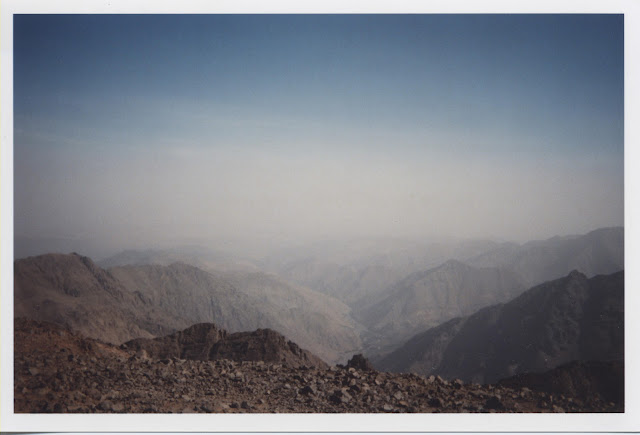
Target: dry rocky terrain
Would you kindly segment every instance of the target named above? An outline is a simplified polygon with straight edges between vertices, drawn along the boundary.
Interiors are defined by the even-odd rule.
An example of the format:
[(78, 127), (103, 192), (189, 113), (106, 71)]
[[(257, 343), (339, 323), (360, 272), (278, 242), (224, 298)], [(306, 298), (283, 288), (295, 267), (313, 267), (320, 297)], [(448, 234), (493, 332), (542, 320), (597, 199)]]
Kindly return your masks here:
[(194, 325), (186, 329), (167, 336), (150, 339), (143, 338), (132, 340), (122, 345), (121, 348), (130, 349), (155, 359), (178, 358), (193, 360), (219, 360), (223, 359), (243, 361), (255, 361), (283, 363), (293, 368), (304, 366), (328, 367), (326, 363), (310, 352), (301, 348), (277, 332), (269, 329), (259, 329), (255, 331), (230, 333), (211, 323), (203, 323)]
[(227, 330), (235, 332), (267, 328), (279, 331), (295, 342), (329, 362), (346, 362), (349, 356), (361, 348), (357, 325), (350, 316), (348, 307), (337, 300), (304, 288), (289, 285), (273, 276), (261, 273), (240, 274), (223, 274), (205, 271), (187, 264), (125, 266), (102, 270), (90, 258), (75, 254), (48, 254), (16, 260), (14, 268), (15, 277), (14, 306), (15, 317), (24, 317), (65, 325), (87, 336), (117, 345), (135, 338), (151, 338), (165, 335), (197, 323), (213, 322)]
[[(374, 371), (364, 358), (355, 355), (346, 366), (321, 367), (301, 364), (295, 367), (285, 362), (245, 361), (227, 359), (193, 360), (177, 357), (153, 358), (143, 349), (136, 350), (132, 346), (118, 347), (85, 337), (54, 324), (18, 318), (15, 323), (15, 413), (54, 413), (226, 413), (230, 412), (291, 413), (457, 412), (618, 412), (623, 410), (621, 404), (607, 401), (597, 394), (579, 398), (531, 390), (521, 384), (514, 388), (500, 385), (464, 384), (461, 380), (447, 381), (435, 376), (426, 377), (414, 374), (393, 374)], [(224, 357), (242, 359), (242, 353), (229, 353)]]

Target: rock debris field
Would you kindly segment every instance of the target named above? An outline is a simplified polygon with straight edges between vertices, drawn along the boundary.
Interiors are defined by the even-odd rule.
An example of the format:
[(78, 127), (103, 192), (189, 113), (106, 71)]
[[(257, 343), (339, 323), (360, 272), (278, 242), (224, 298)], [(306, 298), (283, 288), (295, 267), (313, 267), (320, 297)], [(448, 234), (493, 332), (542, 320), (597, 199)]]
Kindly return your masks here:
[(599, 397), (577, 398), (534, 391), (527, 388), (511, 388), (493, 385), (463, 384), (460, 380), (446, 381), (439, 377), (385, 373), (373, 370), (364, 358), (356, 356), (345, 366), (322, 368), (302, 365), (296, 368), (283, 364), (260, 361), (236, 361), (225, 359), (211, 361), (189, 360), (175, 358), (152, 359), (143, 351), (134, 351), (86, 338), (53, 324), (17, 319), (15, 323), (15, 391), (14, 405), (16, 413), (440, 413), (509, 412), (621, 412), (620, 406), (603, 400)]

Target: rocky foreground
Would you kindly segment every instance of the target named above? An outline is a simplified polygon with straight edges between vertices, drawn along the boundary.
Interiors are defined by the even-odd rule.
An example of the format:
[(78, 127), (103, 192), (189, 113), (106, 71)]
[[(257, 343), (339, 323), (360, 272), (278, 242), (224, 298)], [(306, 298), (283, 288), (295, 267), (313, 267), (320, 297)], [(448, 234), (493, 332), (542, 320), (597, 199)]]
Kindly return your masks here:
[(151, 358), (143, 351), (117, 347), (84, 337), (53, 324), (17, 319), (15, 323), (15, 413), (54, 413), (224, 413), (234, 412), (255, 413), (290, 413), (467, 412), (622, 412), (624, 407), (596, 394), (581, 398), (530, 390), (527, 386), (514, 388), (496, 385), (463, 384), (460, 380), (449, 382), (439, 377), (384, 373), (373, 370), (364, 358), (354, 357), (347, 366), (323, 368), (303, 365), (296, 368), (285, 364), (260, 361), (235, 361), (224, 359), (212, 361), (187, 360), (176, 357), (157, 359)]

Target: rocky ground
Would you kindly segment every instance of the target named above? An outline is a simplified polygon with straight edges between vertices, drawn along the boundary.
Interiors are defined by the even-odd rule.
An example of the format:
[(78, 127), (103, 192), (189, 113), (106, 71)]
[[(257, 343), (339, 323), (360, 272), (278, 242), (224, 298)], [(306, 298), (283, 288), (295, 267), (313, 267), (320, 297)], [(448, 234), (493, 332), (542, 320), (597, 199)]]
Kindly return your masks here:
[(221, 360), (199, 361), (176, 358), (152, 359), (143, 352), (116, 347), (84, 337), (52, 324), (20, 319), (15, 322), (15, 413), (53, 412), (58, 413), (234, 413), (296, 413), (461, 412), (621, 412), (621, 406), (604, 400), (598, 396), (578, 398), (533, 391), (525, 387), (515, 388), (493, 385), (463, 384), (460, 380), (448, 381), (432, 376), (383, 373), (372, 370), (363, 358), (355, 358), (346, 366), (323, 368), (305, 365), (295, 368), (274, 362)]
[(155, 360), (175, 358), (191, 360), (210, 360), (261, 361), (267, 363), (281, 363), (293, 368), (304, 366), (314, 366), (318, 368), (328, 368), (327, 364), (309, 351), (303, 349), (276, 331), (268, 329), (260, 329), (249, 332), (229, 333), (211, 323), (201, 323), (167, 336), (150, 339), (143, 338), (132, 340), (123, 344), (120, 348), (136, 351), (136, 354), (145, 354)]

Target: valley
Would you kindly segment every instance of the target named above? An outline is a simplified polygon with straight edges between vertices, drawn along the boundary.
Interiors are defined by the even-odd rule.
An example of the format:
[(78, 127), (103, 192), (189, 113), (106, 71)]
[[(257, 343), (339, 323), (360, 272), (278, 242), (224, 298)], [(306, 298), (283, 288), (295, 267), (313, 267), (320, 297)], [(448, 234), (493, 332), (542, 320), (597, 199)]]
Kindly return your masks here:
[[(161, 431), (356, 431), (537, 431), (509, 416), (438, 416), (391, 417), (367, 414), (496, 413), (624, 413), (610, 416), (541, 416), (542, 430), (637, 432), (638, 402), (625, 384), (635, 381), (635, 298), (633, 210), (633, 111), (628, 110), (636, 44), (633, 0), (574, 9), (571, 5), (475, 5), (320, 2), (317, 6), (259, 5), (223, 2), (146, 2), (104, 2), (48, 2), (7, 0), (2, 12), (2, 92), (10, 101), (2, 106), (0, 256), (2, 335), (0, 429), (10, 432), (132, 430), (123, 421), (145, 420)], [(203, 416), (165, 419), (164, 413), (201, 414), (253, 413), (322, 414), (286, 425), (276, 416)], [(102, 413), (136, 415), (83, 417)]]
[[(354, 355), (363, 354), (372, 361), (371, 371), (409, 386), (405, 372), (424, 380), (434, 376), (446, 383), (457, 379), (461, 386), (520, 385), (501, 380), (523, 375), (530, 385), (545, 385), (541, 393), (556, 388), (545, 383), (545, 374), (571, 363), (624, 364), (624, 273), (609, 271), (624, 269), (622, 228), (598, 230), (588, 234), (526, 243), (522, 245), (477, 241), (408, 245), (372, 243), (311, 248), (299, 257), (285, 257), (282, 251), (266, 258), (239, 257), (195, 247), (170, 250), (127, 251), (97, 262), (78, 254), (47, 254), (15, 260), (14, 317), (60, 325), (79, 340), (92, 340), (120, 362), (141, 360), (154, 367), (157, 361), (183, 361), (196, 371), (217, 369), (197, 361), (232, 361), (258, 371), (256, 364), (274, 364), (288, 367), (287, 377), (302, 367), (314, 367), (314, 377), (334, 376)], [(488, 411), (480, 400), (469, 406), (453, 405), (442, 396), (439, 407), (428, 406), (436, 401), (427, 393), (426, 401), (400, 406), (369, 399), (360, 404), (369, 412)], [(276, 406), (263, 397), (264, 406), (255, 408), (206, 406), (189, 410), (280, 412), (314, 412), (298, 394), (289, 408)], [(346, 390), (324, 403), (313, 401), (316, 412), (338, 412), (334, 405), (355, 405), (354, 394), (362, 392), (360, 385), (356, 392)], [(536, 405), (500, 406), (492, 410), (546, 412), (554, 406), (538, 407), (544, 401), (536, 396)], [(606, 376), (619, 381), (621, 371), (606, 365)], [(587, 405), (556, 405), (559, 409), (583, 411)], [(125, 412), (146, 412), (129, 401)], [(588, 384), (603, 388), (597, 375)], [(534, 276), (547, 280), (529, 287)], [(624, 405), (616, 395), (615, 410)], [(94, 405), (91, 412), (110, 411)], [(576, 392), (567, 386), (565, 397)], [(565, 270), (573, 265), (585, 271)], [(448, 255), (454, 257), (433, 265)]]

